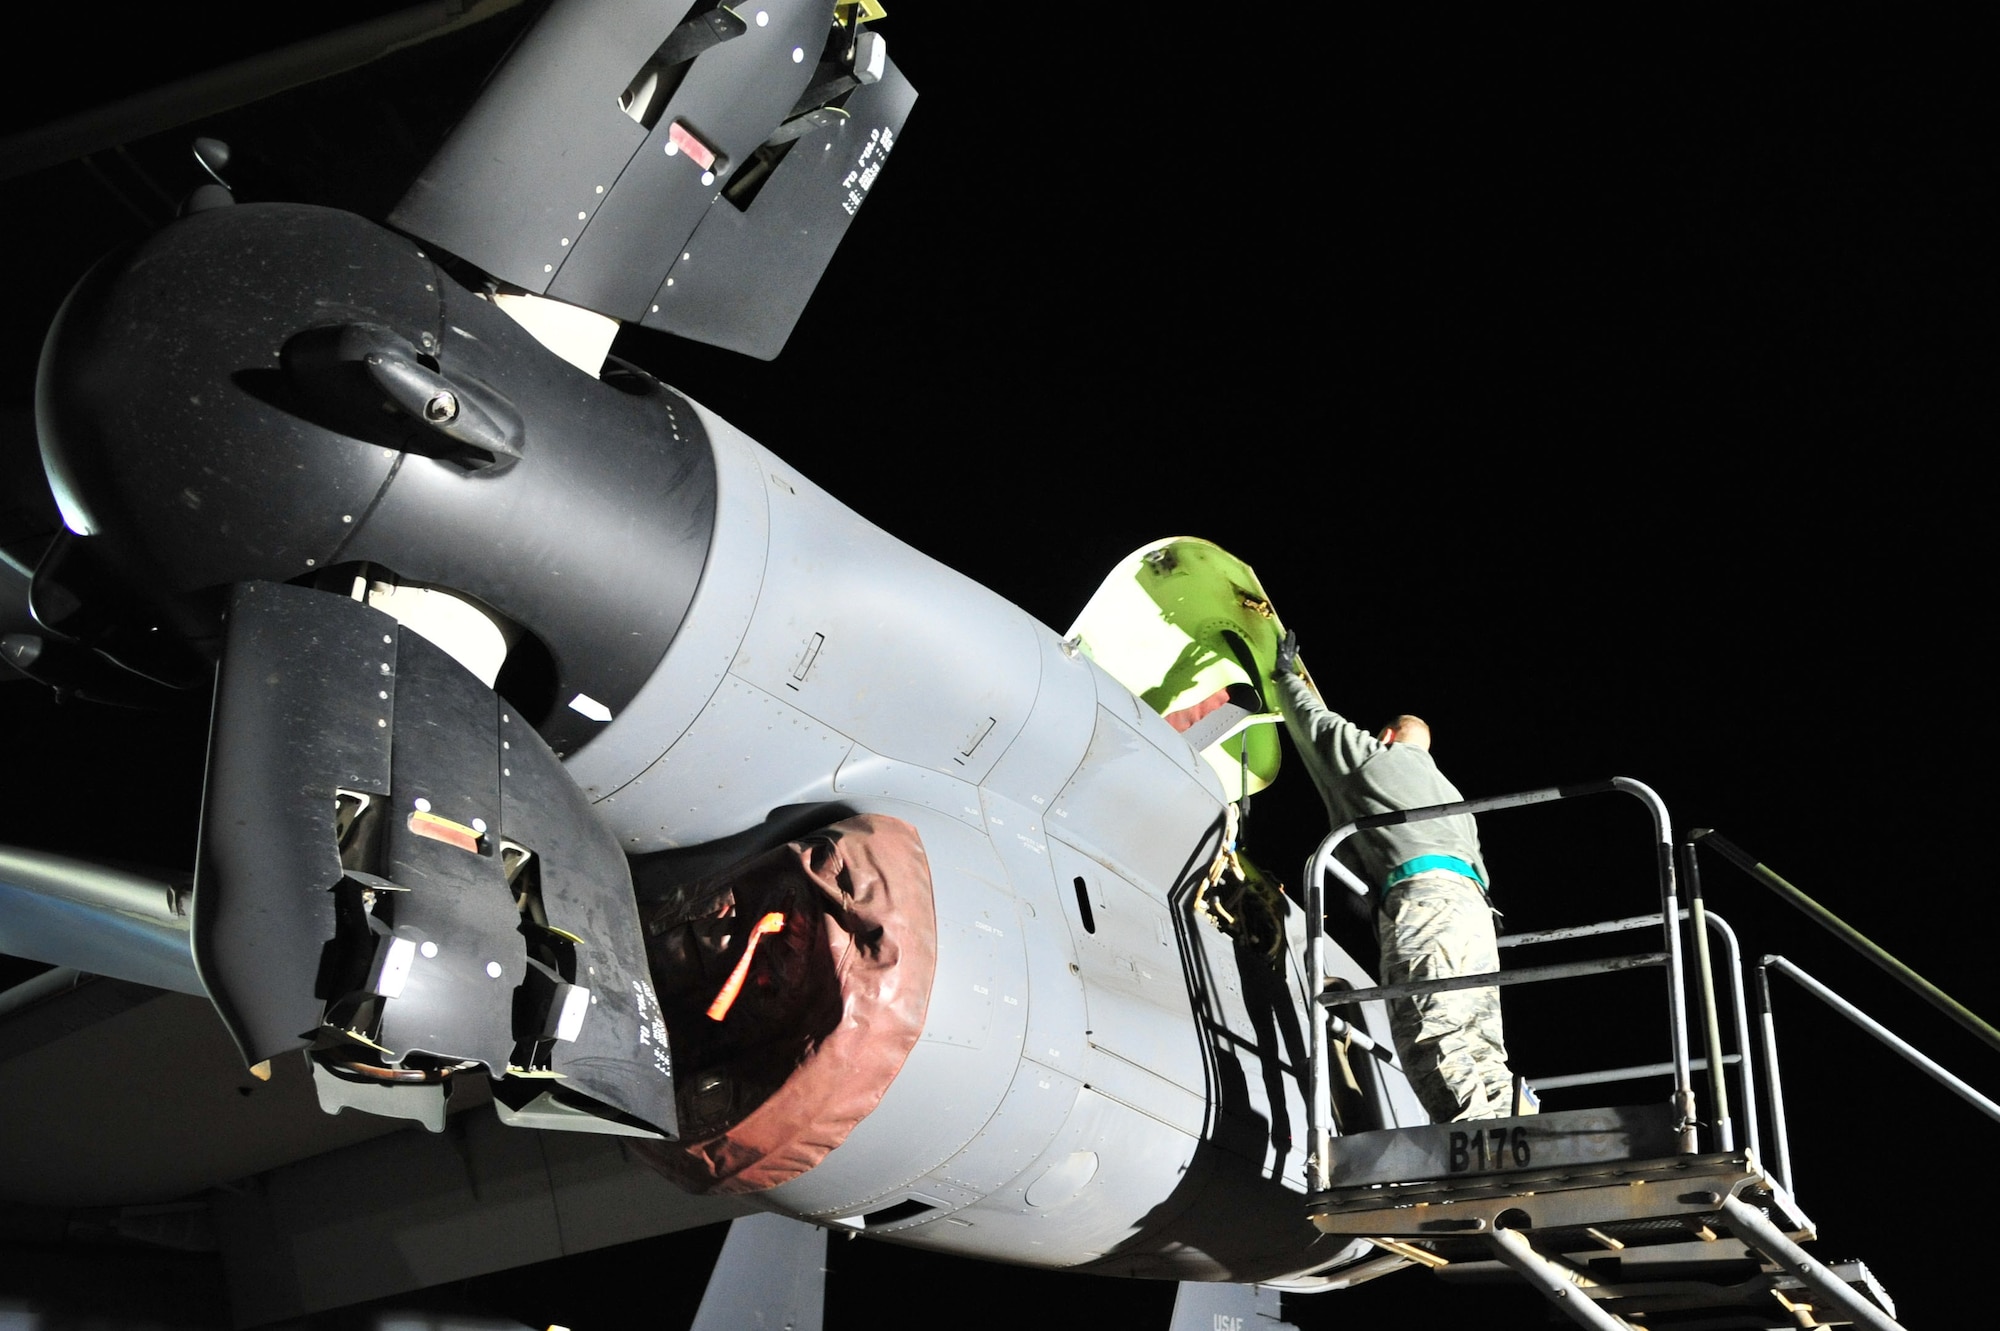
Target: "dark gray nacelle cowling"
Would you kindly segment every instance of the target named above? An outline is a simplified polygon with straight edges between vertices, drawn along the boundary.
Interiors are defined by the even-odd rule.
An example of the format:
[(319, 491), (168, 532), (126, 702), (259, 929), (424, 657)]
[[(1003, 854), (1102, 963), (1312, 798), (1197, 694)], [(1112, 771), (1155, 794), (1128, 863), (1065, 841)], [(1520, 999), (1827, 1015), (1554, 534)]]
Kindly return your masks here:
[(687, 0), (590, 0), (551, 6), (529, 27), (476, 103), (412, 184), (389, 218), (521, 288), (616, 318), (768, 360), (782, 348), (897, 140), (917, 94), (855, 12), (838, 19), (824, 0), (770, 0), (742, 12)]
[(565, 705), (580, 695), (616, 714), (651, 673), (678, 629), (706, 561), (714, 524), (714, 468), (698, 419), (682, 398), (639, 375), (623, 393), (555, 358), (481, 294), (454, 282), (420, 243), (340, 211), (294, 205), (250, 205), (195, 214), (99, 265), (71, 295), (44, 345), (37, 416), (49, 475), (70, 531), (45, 562), (34, 593), (43, 621), (116, 655), (122, 612), (141, 605), (212, 658), (227, 588), (245, 580), (300, 581), (358, 563), (469, 596), (533, 635), (552, 659), (553, 679), (523, 704), (559, 754), (587, 744), (600, 724)]
[(284, 584), (245, 582), (234, 589), (217, 689), (194, 905), (193, 948), (203, 986), (251, 1065), (312, 1044), (320, 1074), (360, 1086), (336, 1101), (401, 1117), (408, 1102), (435, 1097), (432, 1127), (441, 1127), (446, 1082), (477, 1066), (497, 1079), (495, 1097), (519, 1109), (545, 1093), (593, 1123), (608, 1118), (653, 1135), (676, 1132), (672, 1071), (623, 854), (547, 746), (474, 676), (420, 635), (350, 598)]

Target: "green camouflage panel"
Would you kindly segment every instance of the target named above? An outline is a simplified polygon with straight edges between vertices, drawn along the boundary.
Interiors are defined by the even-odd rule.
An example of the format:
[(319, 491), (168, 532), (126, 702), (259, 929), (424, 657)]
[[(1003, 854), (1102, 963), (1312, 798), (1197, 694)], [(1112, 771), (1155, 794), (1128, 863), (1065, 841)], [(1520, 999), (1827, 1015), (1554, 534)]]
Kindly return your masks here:
[[(1512, 1077), (1503, 1040), (1499, 988), (1489, 987), (1440, 993), (1389, 1003), (1396, 1049), (1411, 1084), (1433, 1122), (1508, 1116), (1512, 1110)], [(1378, 922), (1383, 984), (1393, 984), (1492, 972), (1500, 969), (1491, 909), (1476, 882), (1450, 871), (1429, 871), (1406, 880), (1387, 892)]]

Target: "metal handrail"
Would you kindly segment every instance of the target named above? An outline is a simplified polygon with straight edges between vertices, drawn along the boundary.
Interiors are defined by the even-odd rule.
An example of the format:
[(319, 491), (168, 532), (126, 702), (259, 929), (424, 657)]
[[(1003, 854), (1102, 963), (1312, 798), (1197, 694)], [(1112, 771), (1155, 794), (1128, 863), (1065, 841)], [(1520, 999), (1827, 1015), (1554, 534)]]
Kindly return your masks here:
[[(1669, 1026), (1674, 1074), (1673, 1101), (1680, 1152), (1696, 1151), (1694, 1101), (1686, 1019), (1686, 986), (1678, 924), (1680, 918), (1669, 817), (1660, 797), (1642, 782), (1616, 776), (1608, 780), (1547, 788), (1390, 812), (1354, 820), (1330, 831), (1307, 864), (1304, 885), (1309, 929), (1307, 971), (1320, 984), (1326, 974), (1324, 876), (1330, 872), (1352, 891), (1365, 897), (1370, 889), (1334, 858), (1339, 845), (1359, 831), (1464, 814), (1476, 814), (1616, 791), (1634, 796), (1647, 805), (1654, 824), (1656, 865), (1661, 895), (1660, 919), (1665, 945), (1661, 960), (1668, 972)], [(1314, 1004), (1309, 1033), (1308, 1126), (1315, 1191), (1326, 1191), (1331, 1185), (1332, 1116), (1326, 1030), (1327, 1014), (1324, 1001)], [(1424, 992), (1475, 986), (1453, 980), (1416, 986)], [(1703, 975), (1704, 995), (1712, 995), (1712, 983)], [(1340, 1003), (1351, 1001), (1345, 991), (1333, 995)], [(1459, 977), (1491, 984), (1492, 977)]]
[(1747, 1005), (1744, 990), (1744, 969), (1740, 946), (1732, 927), (1720, 915), (1710, 912), (1705, 916), (1707, 925), (1722, 938), (1727, 956), (1727, 972), (1730, 978), (1732, 1005), (1739, 1061), (1738, 1074), (1747, 1149), (1752, 1155), (1762, 1157), (1756, 1108), (1757, 1104)]
[[(1752, 1155), (1761, 1155), (1754, 1064), (1748, 1052), (1752, 1048), (1741, 948), (1734, 931), (1724, 917), (1711, 911), (1703, 913), (1707, 929), (1720, 939), (1726, 955), (1725, 971), (1730, 981), (1735, 1054), (1722, 1053), (1720, 1066), (1735, 1064), (1747, 1147)], [(1497, 941), (1502, 950), (1659, 927), (1662, 918), (1658, 912), (1621, 919), (1500, 935)], [(1619, 1080), (1607, 1075), (1585, 1074), (1581, 1076), (1536, 1077), (1533, 1084), (1542, 1089), (1589, 1083), (1584, 1077), (1600, 1080)], [(1718, 1111), (1717, 1143), (1722, 1150), (1733, 1149), (1733, 1131)], [(1710, 1057), (1692, 1061), (1691, 1070), (1706, 1072), (1713, 1080), (1716, 1063), (1713, 1049)], [(1644, 1076), (1672, 1072), (1671, 1062), (1646, 1066)], [(1691, 911), (1683, 908), (1679, 916), (1684, 923), (1691, 919)], [(1629, 1069), (1636, 1077), (1641, 1069)]]
[[(1760, 970), (1774, 970), (1789, 977), (1865, 1032), (1994, 1120), (2000, 1121), (2000, 1105), (1979, 1092), (1784, 957), (1766, 954), (1760, 961)], [(1766, 987), (1762, 992), (1766, 1000), (1765, 1014), (1769, 1014), (1768, 991)]]
[(1588, 974), (1615, 973), (1629, 970), (1665, 966), (1670, 959), (1664, 951), (1577, 962), (1561, 963), (1377, 986), (1363, 989), (1324, 990), (1317, 1001), (1324, 1007), (1341, 1007), (1368, 1002), (1479, 988), (1499, 987), (1581, 977)]
[(1329, 1023), (1335, 1038), (1348, 1040), (1352, 1046), (1361, 1050), (1388, 1066), (1401, 1070), (1393, 1050), (1378, 1041), (1357, 1023), (1351, 1023), (1339, 1017), (1329, 1017)]
[(1844, 1315), (1853, 1325), (1871, 1331), (1904, 1331), (1897, 1321), (1853, 1290), (1847, 1282), (1803, 1250), (1757, 1208), (1735, 1195), (1724, 1199), (1721, 1207), (1734, 1233), (1792, 1273)]
[[(1672, 1070), (1672, 1063), (1663, 1062), (1602, 1069), (1591, 1072), (1537, 1076), (1532, 1083), (1538, 1091), (1633, 1081), (1670, 1074)], [(1747, 1056), (1736, 1054), (1726, 1054), (1723, 1061), (1725, 1065), (1741, 1064)], [(1708, 1071), (1706, 1059), (1697, 1058), (1691, 1061), (1694, 1071)]]
[(1777, 1056), (1776, 1039), (1768, 967), (1760, 965), (1756, 974), (1759, 1022), (1770, 1103), (1775, 1159), (1772, 1167), (1777, 1180), (1788, 1193), (1796, 1196), (1789, 1149), (1789, 1138), (1780, 1065)]
[(1497, 942), (1502, 949), (1630, 931), (1646, 928), (1659, 928), (1662, 916), (1657, 912), (1580, 925), (1562, 926), (1542, 930), (1508, 932), (1499, 936)]
[[(1693, 840), (1685, 840), (1679, 846), (1682, 871), (1688, 896), (1697, 967), (1701, 980), (1699, 991), (1701, 997), (1704, 1039), (1711, 1068), (1720, 1068), (1722, 1048), (1705, 919), (1705, 911)], [(1726, 1151), (1734, 1148), (1734, 1137), (1726, 1078), (1717, 1073), (1708, 1079), (1714, 1104), (1715, 1128), (1719, 1146)]]
[(1689, 844), (1709, 845), (1731, 863), (1767, 887), (1992, 1048), (2000, 1049), (2000, 1031), (1944, 992), (1833, 913), (1725, 837), (1709, 829), (1694, 829), (1689, 836)]

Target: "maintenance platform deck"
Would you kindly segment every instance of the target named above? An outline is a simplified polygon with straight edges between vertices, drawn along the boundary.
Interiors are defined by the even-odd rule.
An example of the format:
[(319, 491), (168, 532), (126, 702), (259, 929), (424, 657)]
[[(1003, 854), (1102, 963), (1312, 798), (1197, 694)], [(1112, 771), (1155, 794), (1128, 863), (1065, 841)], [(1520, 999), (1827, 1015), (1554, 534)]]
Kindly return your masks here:
[[(1812, 1224), (1748, 1150), (1685, 1153), (1675, 1149), (1682, 1135), (1670, 1105), (1577, 1110), (1360, 1133), (1332, 1139), (1331, 1187), (1308, 1197), (1308, 1216), (1327, 1235), (1366, 1238), (1453, 1281), (1516, 1281), (1526, 1276), (1584, 1325), (1704, 1328), (1822, 1325), (1856, 1320), (1814, 1291), (1829, 1277), (1892, 1317), (1894, 1305), (1862, 1264), (1846, 1262), (1823, 1268), (1795, 1246), (1816, 1237)], [(1818, 1270), (1796, 1270), (1799, 1258)]]

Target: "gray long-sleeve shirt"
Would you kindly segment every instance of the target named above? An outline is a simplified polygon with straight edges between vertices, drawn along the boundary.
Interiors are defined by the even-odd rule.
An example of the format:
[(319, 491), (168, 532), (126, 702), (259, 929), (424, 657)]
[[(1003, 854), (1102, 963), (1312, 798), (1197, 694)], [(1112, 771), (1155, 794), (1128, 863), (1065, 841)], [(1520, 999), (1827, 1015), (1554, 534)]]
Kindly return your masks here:
[[(1284, 720), (1326, 805), (1333, 827), (1370, 815), (1452, 802), (1463, 798), (1426, 750), (1402, 743), (1385, 744), (1324, 705), (1301, 677), (1286, 672), (1275, 677)], [(1378, 892), (1394, 868), (1422, 855), (1448, 855), (1469, 863), (1490, 884), (1480, 852), (1476, 822), (1469, 814), (1367, 830), (1348, 839), (1337, 853), (1342, 863)]]

